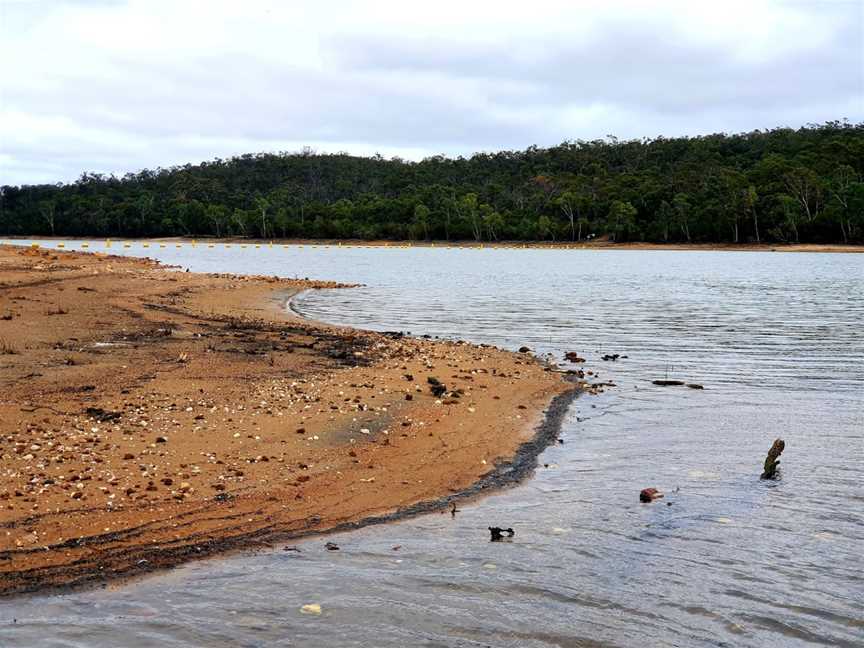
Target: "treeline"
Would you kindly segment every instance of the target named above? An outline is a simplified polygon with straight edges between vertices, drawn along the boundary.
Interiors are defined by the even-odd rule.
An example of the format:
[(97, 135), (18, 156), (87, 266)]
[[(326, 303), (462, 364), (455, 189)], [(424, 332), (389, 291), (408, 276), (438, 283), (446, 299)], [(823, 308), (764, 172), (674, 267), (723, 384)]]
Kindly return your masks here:
[(548, 148), (476, 154), (469, 158), (430, 157), (421, 162), (312, 152), (246, 155), (167, 169), (147, 170), (119, 177), (88, 173), (72, 184), (0, 186), (0, 234), (88, 237), (229, 236), (272, 238), (331, 238), (494, 241), (499, 240), (577, 241), (604, 235), (615, 241), (699, 242), (861, 242), (864, 237), (864, 126), (843, 121), (792, 129), (668, 139), (575, 141)]

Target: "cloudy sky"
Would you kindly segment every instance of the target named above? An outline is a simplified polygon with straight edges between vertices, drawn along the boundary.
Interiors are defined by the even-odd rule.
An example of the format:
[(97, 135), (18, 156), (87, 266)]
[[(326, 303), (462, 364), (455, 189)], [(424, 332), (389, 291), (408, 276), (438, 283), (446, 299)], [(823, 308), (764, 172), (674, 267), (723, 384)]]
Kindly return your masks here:
[(779, 0), (621, 0), (520, 2), (459, 0), (411, 1), (141, 0), (0, 0), (0, 185), (74, 180), (84, 171), (121, 173), (248, 152), (312, 149), (411, 158), (556, 144), (566, 139), (629, 138), (732, 132), (845, 118), (864, 122), (864, 0), (783, 1)]

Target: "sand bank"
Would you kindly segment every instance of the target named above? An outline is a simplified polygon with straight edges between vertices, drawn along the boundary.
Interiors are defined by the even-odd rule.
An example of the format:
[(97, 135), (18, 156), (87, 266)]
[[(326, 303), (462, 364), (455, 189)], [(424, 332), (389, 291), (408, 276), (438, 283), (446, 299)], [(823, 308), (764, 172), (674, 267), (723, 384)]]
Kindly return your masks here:
[[(502, 476), (495, 468), (517, 457), (521, 464), (509, 476), (520, 476), (563, 412), (573, 386), (529, 355), (455, 342), (442, 342), (352, 330), (300, 320), (285, 311), (285, 300), (301, 290), (339, 287), (332, 283), (176, 272), (148, 260), (0, 246), (0, 594), (88, 584), (142, 573), (230, 549), (247, 548), (423, 508), (480, 485), (495, 485)], [(433, 395), (430, 376), (444, 385), (443, 393)], [(544, 410), (553, 404), (544, 428)]]

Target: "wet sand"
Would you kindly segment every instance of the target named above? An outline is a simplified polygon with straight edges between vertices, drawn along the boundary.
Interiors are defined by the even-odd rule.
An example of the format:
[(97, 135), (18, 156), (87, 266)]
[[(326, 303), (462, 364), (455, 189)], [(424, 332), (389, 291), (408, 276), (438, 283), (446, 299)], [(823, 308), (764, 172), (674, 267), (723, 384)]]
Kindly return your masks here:
[[(268, 545), (283, 539), (346, 526), (446, 504), (448, 497), (478, 491), (477, 485), (497, 485), (509, 461), (519, 462), (509, 477), (522, 476), (541, 445), (555, 438), (552, 427), (575, 387), (531, 356), (457, 342), (434, 341), (334, 327), (298, 319), (285, 311), (286, 300), (301, 290), (340, 287), (334, 283), (178, 272), (143, 259), (0, 246), (0, 387), (0, 594), (70, 587), (128, 577), (224, 551)], [(430, 377), (443, 383), (443, 393), (433, 395)]]

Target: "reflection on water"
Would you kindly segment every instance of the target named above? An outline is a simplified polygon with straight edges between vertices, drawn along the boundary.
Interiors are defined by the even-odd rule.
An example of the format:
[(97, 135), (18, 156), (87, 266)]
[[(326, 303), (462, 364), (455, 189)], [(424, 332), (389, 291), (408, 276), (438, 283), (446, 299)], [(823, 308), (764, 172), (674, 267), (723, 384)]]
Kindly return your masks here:
[[(5, 646), (235, 646), (283, 645), (370, 646), (860, 646), (864, 637), (862, 558), (864, 520), (864, 256), (853, 255), (745, 253), (320, 248), (148, 249), (149, 254), (194, 270), (249, 272), (332, 279), (367, 284), (361, 289), (305, 293), (293, 305), (309, 317), (370, 328), (457, 337), (561, 355), (572, 349), (588, 359), (587, 367), (619, 385), (607, 393), (576, 400), (562, 431), (565, 443), (548, 449), (533, 480), (468, 506), (454, 518), (439, 514), (340, 535), (338, 552), (325, 551), (321, 538), (298, 542), (296, 552), (281, 549), (196, 563), (125, 586), (69, 595), (8, 600), (0, 603), (0, 643)], [(759, 482), (761, 462), (776, 435), (786, 439), (782, 482)], [(705, 391), (654, 387), (649, 381), (667, 376), (705, 384)], [(514, 526), (514, 542), (489, 544), (487, 526)], [(668, 496), (651, 506), (638, 504), (639, 489), (657, 486)], [(305, 603), (321, 603), (321, 616), (300, 614)], [(605, 352), (629, 356), (614, 363), (599, 360)]]

